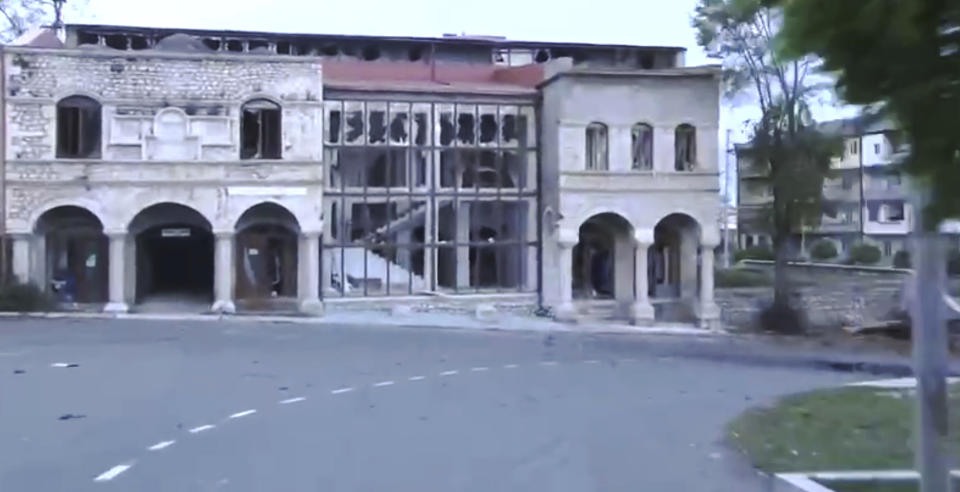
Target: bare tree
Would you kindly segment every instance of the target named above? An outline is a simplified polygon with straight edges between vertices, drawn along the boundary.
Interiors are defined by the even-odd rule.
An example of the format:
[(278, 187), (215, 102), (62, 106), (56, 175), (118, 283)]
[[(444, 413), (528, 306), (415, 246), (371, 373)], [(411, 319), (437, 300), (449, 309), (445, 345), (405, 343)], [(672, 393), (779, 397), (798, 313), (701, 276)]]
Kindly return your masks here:
[[(0, 42), (8, 42), (20, 36), (32, 28), (43, 25), (48, 25), (52, 27), (63, 27), (64, 11), (67, 0), (0, 0), (0, 38)], [(71, 0), (72, 4), (86, 3), (86, 0)]]

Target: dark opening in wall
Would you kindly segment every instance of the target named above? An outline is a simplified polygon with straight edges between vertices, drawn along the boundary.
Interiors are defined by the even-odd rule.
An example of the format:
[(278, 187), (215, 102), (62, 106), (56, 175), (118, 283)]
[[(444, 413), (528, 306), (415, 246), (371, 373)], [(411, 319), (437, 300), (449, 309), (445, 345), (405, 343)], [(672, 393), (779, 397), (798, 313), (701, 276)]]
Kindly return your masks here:
[(355, 142), (363, 135), (364, 131), (363, 110), (349, 111), (346, 122), (347, 124), (347, 129), (345, 137), (345, 141), (349, 143)]
[(71, 96), (60, 101), (57, 105), (57, 158), (99, 158), (101, 154), (101, 107), (98, 102), (90, 98), (82, 96)]
[(408, 57), (410, 61), (420, 61), (423, 57), (423, 48), (419, 46), (409, 47), (408, 53)]
[(362, 53), (363, 60), (372, 61), (380, 58), (381, 54), (380, 48), (375, 45), (368, 45), (363, 48)]
[(105, 44), (109, 47), (114, 49), (123, 50), (127, 50), (127, 37), (123, 35), (108, 35), (105, 39)]
[(325, 56), (337, 56), (340, 51), (338, 46), (334, 44), (325, 44), (320, 49), (320, 53)]
[(548, 51), (544, 49), (536, 51), (535, 58), (536, 63), (544, 63), (550, 60), (550, 55)]
[(572, 57), (572, 53), (571, 50), (564, 48), (560, 48), (556, 49), (550, 49), (550, 58)]
[(348, 44), (341, 47), (340, 48), (341, 53), (344, 55), (354, 57), (352, 56), (356, 56), (356, 47)]
[(269, 43), (264, 40), (249, 40), (248, 50), (251, 52), (269, 52)]
[(440, 141), (441, 145), (450, 145), (454, 137), (454, 127), (452, 119), (453, 117), (452, 113), (445, 112), (440, 114)]
[(586, 52), (579, 50), (572, 52), (572, 56), (575, 64), (579, 64), (585, 62), (589, 60), (589, 56)]
[(202, 41), (204, 45), (208, 48), (213, 51), (219, 51), (223, 42), (219, 39), (206, 38)]
[(654, 55), (650, 53), (641, 53), (639, 56), (639, 64), (642, 69), (650, 69), (654, 68), (655, 60)]
[(131, 39), (131, 48), (134, 50), (143, 50), (148, 48), (149, 44), (146, 38), (141, 36), (132, 36)]
[(300, 55), (313, 55), (317, 53), (316, 47), (311, 44), (307, 42), (302, 42), (304, 43), (299, 43), (294, 46), (295, 54)]
[(517, 139), (517, 128), (516, 115), (510, 114), (503, 115), (502, 137), (505, 142)]
[(227, 50), (231, 52), (243, 52), (243, 45), (242, 41), (233, 39), (235, 40), (227, 40)]
[(257, 99), (244, 104), (242, 108), (241, 135), (241, 159), (281, 159), (281, 110), (278, 104), (262, 99)]
[(458, 138), (461, 143), (473, 143), (475, 140), (475, 128), (474, 115), (472, 114), (463, 113), (458, 115), (458, 130), (457, 134)]
[(339, 143), (339, 139), (341, 128), (341, 111), (331, 111), (329, 118), (329, 139), (330, 143)]
[(480, 143), (488, 143), (492, 142), (496, 139), (497, 129), (496, 115), (492, 114), (482, 114), (480, 124)]
[(372, 110), (369, 114), (369, 139), (370, 143), (382, 143), (385, 141), (386, 127), (385, 115), (384, 111)]
[(286, 55), (293, 54), (291, 51), (292, 47), (291, 43), (287, 41), (281, 41), (277, 43), (277, 53)]
[(397, 143), (406, 143), (408, 137), (407, 126), (408, 117), (407, 113), (395, 113), (393, 116), (390, 126), (390, 140)]
[(96, 34), (87, 32), (82, 32), (82, 31), (78, 33), (78, 45), (98, 45), (99, 43), (100, 36)]
[(416, 113), (414, 116), (414, 121), (416, 126), (415, 143), (417, 145), (425, 145), (426, 141), (427, 130), (428, 120), (426, 113)]

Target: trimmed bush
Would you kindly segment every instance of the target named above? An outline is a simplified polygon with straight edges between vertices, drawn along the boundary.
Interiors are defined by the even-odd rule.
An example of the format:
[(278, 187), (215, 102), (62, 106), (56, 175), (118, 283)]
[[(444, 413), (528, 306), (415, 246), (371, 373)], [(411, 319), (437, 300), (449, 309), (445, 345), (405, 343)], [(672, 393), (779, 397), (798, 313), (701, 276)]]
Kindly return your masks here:
[(734, 254), (734, 261), (737, 262), (744, 260), (766, 260), (771, 261), (775, 258), (772, 250), (765, 247), (756, 246), (735, 251)]
[(24, 312), (45, 311), (53, 309), (54, 303), (48, 295), (33, 284), (13, 284), (0, 287), (0, 312)]
[(872, 265), (878, 263), (882, 257), (882, 253), (878, 247), (868, 244), (860, 243), (851, 247), (848, 256), (848, 262), (857, 265)]
[(715, 287), (720, 288), (755, 287), (764, 287), (772, 285), (772, 281), (768, 274), (762, 271), (749, 269), (736, 268), (717, 270), (715, 273)]
[(837, 249), (833, 242), (828, 240), (819, 240), (813, 244), (810, 250), (810, 255), (813, 260), (828, 260), (836, 258), (838, 255)]
[(905, 250), (900, 250), (895, 253), (893, 260), (893, 266), (896, 268), (901, 268), (906, 269), (911, 268), (911, 261), (909, 252)]

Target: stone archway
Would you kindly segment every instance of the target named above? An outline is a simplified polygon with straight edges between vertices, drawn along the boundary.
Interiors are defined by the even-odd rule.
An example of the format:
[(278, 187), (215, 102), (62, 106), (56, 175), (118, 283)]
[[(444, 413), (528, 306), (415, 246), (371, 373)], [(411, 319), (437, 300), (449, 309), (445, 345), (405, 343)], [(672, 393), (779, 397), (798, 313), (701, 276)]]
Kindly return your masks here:
[(648, 256), (648, 279), (651, 296), (656, 299), (676, 299), (696, 296), (698, 283), (698, 263), (699, 245), (701, 232), (699, 223), (687, 214), (673, 213), (660, 220), (654, 229), (654, 243)]
[(298, 294), (298, 245), (300, 226), (295, 216), (287, 209), (280, 205), (270, 202), (264, 202), (247, 209), (238, 220), (235, 226), (236, 236), (236, 296), (238, 300), (255, 303), (269, 299), (282, 299), (295, 300)]
[(573, 251), (573, 263), (572, 288), (573, 298), (579, 300), (614, 299), (628, 301), (633, 298), (633, 228), (629, 221), (620, 215), (608, 212), (595, 215), (584, 221), (579, 230), (579, 240)]
[(41, 286), (62, 303), (103, 303), (107, 302), (109, 273), (108, 241), (103, 231), (103, 225), (97, 216), (86, 208), (70, 205), (53, 207), (40, 215), (35, 224), (35, 232), (37, 236), (37, 277), (43, 281)]
[(210, 223), (201, 213), (187, 206), (169, 202), (164, 202), (147, 207), (138, 213), (131, 221), (128, 227), (130, 236), (134, 238), (135, 287), (134, 296), (138, 303), (148, 300), (173, 303), (192, 302), (209, 303), (213, 297), (214, 260), (213, 255), (214, 240)]

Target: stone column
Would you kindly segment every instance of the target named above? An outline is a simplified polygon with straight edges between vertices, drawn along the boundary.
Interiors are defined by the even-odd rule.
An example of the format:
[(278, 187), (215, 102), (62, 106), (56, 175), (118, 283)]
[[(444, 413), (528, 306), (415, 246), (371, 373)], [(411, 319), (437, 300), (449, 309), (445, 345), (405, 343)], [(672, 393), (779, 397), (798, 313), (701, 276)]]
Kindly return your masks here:
[(654, 238), (652, 230), (637, 230), (635, 234), (635, 243), (636, 247), (635, 262), (635, 286), (636, 292), (635, 301), (632, 307), (631, 316), (633, 323), (639, 325), (652, 323), (655, 319), (655, 312), (649, 299), (648, 266), (648, 254), (649, 248), (653, 243)]
[(301, 247), (298, 253), (298, 276), (301, 280), (300, 284), (303, 288), (299, 295), (301, 312), (313, 316), (322, 316), (324, 311), (323, 303), (320, 299), (319, 287), (320, 283), (319, 273), (320, 267), (320, 232), (303, 232), (300, 243)]
[(227, 231), (214, 233), (216, 238), (214, 256), (214, 300), (211, 310), (218, 313), (234, 313), (236, 309), (234, 302), (234, 236), (234, 231)]
[(120, 231), (116, 232), (108, 232), (109, 244), (108, 262), (109, 276), (108, 283), (109, 301), (104, 308), (104, 312), (111, 313), (124, 313), (128, 311), (129, 307), (126, 302), (126, 288), (125, 284), (126, 280), (126, 241), (127, 235), (126, 231)]
[(471, 219), (471, 202), (459, 201), (457, 205), (457, 219), (456, 238), (458, 243), (458, 247), (456, 252), (457, 284), (457, 288), (470, 288), (470, 274), (469, 247), (464, 245), (470, 241)]
[(576, 311), (572, 298), (573, 262), (573, 250), (578, 242), (579, 235), (576, 231), (560, 230), (557, 236), (558, 255), (559, 259), (556, 276), (551, 279), (545, 275), (545, 282), (554, 280), (560, 282), (560, 298), (554, 315), (557, 320), (571, 322), (577, 320)]
[(717, 245), (714, 241), (707, 243), (702, 243), (700, 247), (701, 264), (700, 301), (700, 323), (702, 328), (717, 328), (720, 315), (720, 309), (716, 304), (714, 298), (714, 250)]
[[(14, 282), (22, 283), (28, 283), (31, 279), (31, 260), (30, 235), (25, 234), (21, 235), (12, 235), (12, 270)], [(46, 286), (40, 284), (40, 288), (46, 290)]]

